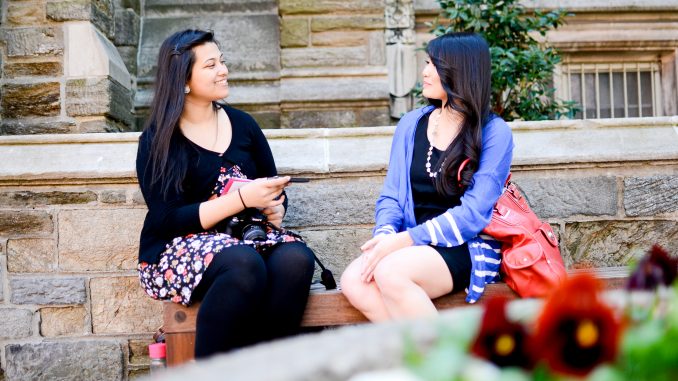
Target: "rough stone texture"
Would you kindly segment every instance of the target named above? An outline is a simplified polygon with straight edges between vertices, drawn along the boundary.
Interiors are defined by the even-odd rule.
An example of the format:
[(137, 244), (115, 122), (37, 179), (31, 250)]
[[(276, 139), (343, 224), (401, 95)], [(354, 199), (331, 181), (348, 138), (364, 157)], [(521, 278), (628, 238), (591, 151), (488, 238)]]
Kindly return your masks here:
[(0, 32), (0, 39), (6, 43), (8, 57), (22, 57), (46, 55), (54, 56), (63, 54), (64, 45), (62, 32), (61, 28), (38, 28), (32, 27), (30, 28), (22, 28), (8, 29)]
[(282, 64), (284, 68), (323, 66), (328, 66), (332, 67), (341, 66), (359, 66), (367, 63), (367, 47), (363, 46), (357, 47), (318, 48), (308, 48), (286, 49), (282, 49)]
[(65, 0), (63, 1), (48, 1), (46, 4), (46, 10), (47, 18), (55, 21), (90, 20), (92, 5), (91, 7), (92, 0)]
[(126, 192), (123, 190), (108, 190), (102, 191), (99, 195), (99, 201), (103, 203), (112, 204), (118, 204), (126, 202)]
[(0, 236), (7, 236), (27, 234), (42, 234), (51, 233), (53, 230), (53, 226), (52, 217), (49, 213), (41, 211), (0, 211)]
[(151, 337), (141, 340), (133, 339), (129, 341), (129, 363), (133, 365), (148, 365), (150, 362), (149, 354), (148, 345), (153, 342)]
[(86, 302), (85, 278), (55, 278), (51, 279), (32, 277), (30, 278), (15, 278), (10, 280), (11, 302), (17, 304), (35, 304), (44, 305), (67, 304), (82, 304)]
[(137, 45), (139, 41), (140, 25), (140, 19), (136, 12), (132, 9), (115, 10), (115, 34), (113, 42), (117, 45)]
[(4, 308), (0, 308), (0, 340), (11, 339), (16, 339), (28, 337), (32, 335), (33, 316), (33, 312), (26, 309)]
[(138, 369), (129, 369), (128, 374), (128, 381), (137, 381), (135, 380), (143, 381), (147, 381), (150, 374), (149, 368), (142, 368)]
[(115, 81), (107, 77), (103, 78), (93, 78), (68, 80), (66, 84), (66, 110), (69, 116), (83, 116), (100, 115), (104, 114), (124, 123), (127, 125), (132, 125), (132, 96), (131, 91)]
[(75, 192), (68, 192), (56, 191), (46, 192), (24, 191), (14, 191), (10, 192), (4, 192), (0, 193), (0, 205), (4, 205), (12, 207), (20, 207), (44, 205), (49, 205), (80, 204), (84, 204), (95, 201), (97, 198), (95, 193), (91, 191)]
[(105, 34), (111, 41), (112, 39), (115, 29), (114, 14), (113, 0), (92, 0), (91, 15), (92, 24)]
[(6, 83), (2, 85), (2, 114), (3, 118), (18, 118), (32, 116), (55, 116), (60, 114), (60, 84), (57, 82), (48, 82), (46, 83), (16, 84)]
[(612, 177), (588, 177), (571, 179), (551, 178), (521, 178), (515, 181), (523, 192), (533, 210), (540, 218), (567, 217), (574, 215), (586, 215), (590, 216), (607, 215), (615, 215), (617, 207), (617, 194), (616, 179)]
[(83, 210), (61, 211), (59, 217), (59, 268), (63, 271), (94, 271), (127, 270), (136, 269), (138, 253), (138, 238), (146, 211), (141, 209), (99, 209), (97, 210)]
[(387, 126), (393, 124), (390, 117), (390, 112), (388, 105), (383, 107), (375, 108), (365, 108), (361, 110), (358, 115), (358, 126)]
[(22, 239), (10, 239), (7, 244), (7, 255), (8, 271), (13, 273), (32, 272), (49, 272), (53, 271), (57, 268), (56, 249), (54, 239), (24, 238)]
[(7, 8), (7, 23), (12, 26), (31, 25), (39, 25), (45, 21), (45, 8), (43, 2), (9, 2)]
[(329, 31), (327, 32), (313, 33), (312, 38), (312, 46), (332, 46), (336, 47), (345, 46), (358, 46), (367, 45), (370, 35), (367, 31)]
[(73, 133), (76, 125), (74, 121), (62, 121), (60, 120), (50, 121), (20, 119), (16, 120), (4, 120), (0, 121), (0, 134), (5, 135), (20, 135), (43, 134), (52, 134)]
[(353, 127), (357, 125), (356, 116), (352, 110), (338, 110), (334, 111), (330, 110), (325, 111), (321, 110), (301, 110), (297, 111), (283, 112), (281, 123), (281, 128), (309, 128), (332, 127)]
[(359, 13), (377, 13), (384, 12), (384, 8), (383, 2), (371, 0), (279, 0), (279, 9), (281, 14), (294, 14), (317, 13), (329, 13), (333, 14), (338, 11), (342, 12)]
[[(256, 77), (260, 72), (277, 74), (280, 70), (280, 21), (277, 13), (263, 14), (255, 14), (241, 13), (230, 15), (226, 14), (208, 15), (203, 14), (199, 16), (199, 23), (201, 28), (214, 30), (216, 38), (220, 42), (221, 50), (226, 53), (230, 73), (237, 73), (242, 76), (249, 76)], [(148, 18), (148, 11), (143, 22), (143, 33), (141, 37), (139, 66), (138, 73), (139, 78), (153, 78), (156, 69), (158, 49), (164, 39), (173, 32), (183, 29), (196, 26), (196, 16), (186, 17), (178, 17)]]
[(295, 227), (328, 226), (360, 224), (374, 224), (374, 205), (383, 185), (383, 178), (352, 178), (350, 179), (315, 181), (305, 184), (296, 184), (287, 188), (287, 192), (291, 201), (285, 220), (286, 225)]
[(128, 71), (131, 75), (135, 76), (137, 71), (137, 58), (138, 48), (135, 46), (116, 46), (117, 49)]
[[(6, 259), (4, 255), (0, 255), (0, 303), (4, 301), (4, 288), (6, 263)], [(4, 246), (4, 244), (0, 244), (0, 247)], [(4, 250), (5, 249), (0, 249), (0, 250)]]
[(138, 205), (146, 205), (142, 192), (139, 190), (135, 190), (132, 196), (132, 200), (133, 204)]
[(369, 65), (377, 65), (381, 66), (386, 65), (386, 50), (385, 41), (382, 32), (372, 32), (369, 36)]
[(678, 211), (678, 176), (672, 176), (634, 177), (624, 179), (624, 207), (627, 216), (650, 216)]
[(304, 18), (282, 18), (281, 25), (281, 37), (280, 46), (285, 48), (292, 47), (304, 47), (308, 45), (309, 40), (308, 19)]
[(57, 77), (63, 75), (63, 67), (62, 62), (55, 62), (50, 61), (46, 62), (30, 62), (6, 63), (3, 68), (4, 74), (7, 78), (28, 77)]
[(311, 23), (311, 31), (316, 32), (322, 32), (332, 30), (345, 30), (368, 29), (381, 29), (385, 28), (385, 21), (383, 15), (367, 15), (363, 16), (357, 15), (349, 15), (345, 16), (313, 16)]
[[(332, 271), (337, 281), (346, 267), (360, 254), (359, 247), (365, 242), (371, 238), (372, 228), (363, 227), (343, 227), (336, 229), (310, 230), (301, 229), (299, 232), (306, 241), (308, 245), (317, 255), (325, 267)], [(319, 278), (320, 272), (320, 268), (316, 264), (316, 273), (314, 278)]]
[(132, 126), (128, 124), (121, 122), (115, 120), (107, 116), (99, 116), (97, 117), (89, 118), (85, 121), (83, 121), (79, 124), (78, 133), (114, 132), (125, 132), (130, 130)]
[(145, 333), (154, 332), (162, 323), (162, 302), (153, 300), (143, 292), (137, 276), (130, 277), (117, 277), (95, 278), (90, 281), (92, 325), (94, 334), (131, 333)]
[(565, 228), (564, 243), (561, 248), (567, 248), (563, 255), (567, 265), (571, 267), (599, 267), (628, 265), (633, 258), (639, 258), (655, 243), (662, 245), (670, 253), (678, 253), (678, 221), (644, 221), (609, 221), (568, 223)]
[(277, 0), (230, 0), (226, 1), (220, 0), (215, 1), (211, 0), (206, 1), (202, 0), (188, 2), (185, 0), (146, 0), (144, 3), (144, 8), (146, 15), (155, 17), (167, 15), (184, 14), (192, 14), (197, 13), (194, 7), (187, 7), (187, 4), (199, 4), (199, 9), (201, 13), (273, 13), (277, 13)]
[(119, 343), (106, 340), (99, 340), (95, 341), (68, 341), (16, 344), (10, 344), (5, 347), (6, 365), (6, 373), (8, 380), (19, 381), (65, 380), (82, 381), (96, 380), (105, 381), (117, 381), (123, 379), (123, 352)]
[(42, 336), (47, 337), (82, 335), (87, 333), (86, 324), (87, 313), (84, 307), (49, 307), (40, 309), (41, 322), (40, 325), (40, 332)]

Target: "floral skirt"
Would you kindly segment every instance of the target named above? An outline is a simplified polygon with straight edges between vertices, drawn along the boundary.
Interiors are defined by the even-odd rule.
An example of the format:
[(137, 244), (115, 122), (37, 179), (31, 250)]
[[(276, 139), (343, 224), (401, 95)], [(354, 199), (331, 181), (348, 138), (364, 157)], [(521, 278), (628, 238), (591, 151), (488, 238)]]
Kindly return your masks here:
[[(267, 223), (265, 227), (267, 239), (262, 241), (241, 240), (230, 235), (216, 230), (207, 231), (174, 238), (166, 247), (157, 264), (151, 264), (144, 262), (138, 263), (138, 270), (141, 284), (146, 293), (154, 299), (167, 300), (184, 305), (190, 304), (192, 294), (215, 255), (228, 255), (228, 248), (235, 245), (248, 245), (264, 256), (273, 246), (287, 242), (303, 241), (301, 237), (293, 232), (275, 227)], [(216, 196), (221, 195), (225, 184), (232, 177), (244, 177), (236, 165), (228, 169), (221, 167), (219, 179), (212, 194)]]

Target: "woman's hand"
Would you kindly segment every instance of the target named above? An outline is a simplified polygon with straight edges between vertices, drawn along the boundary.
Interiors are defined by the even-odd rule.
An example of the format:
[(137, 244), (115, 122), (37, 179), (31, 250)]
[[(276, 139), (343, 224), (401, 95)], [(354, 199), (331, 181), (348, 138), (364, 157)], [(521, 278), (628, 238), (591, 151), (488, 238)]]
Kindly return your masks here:
[(259, 178), (241, 187), (239, 190), (242, 201), (246, 207), (251, 207), (263, 209), (277, 207), (283, 203), (285, 197), (281, 197), (283, 190), (288, 183), (290, 178), (288, 175), (283, 177), (271, 178)]
[(379, 235), (371, 239), (361, 246), (364, 258), (361, 275), (361, 279), (366, 283), (372, 282), (375, 268), (381, 259), (398, 250), (407, 247), (412, 246), (413, 242), (408, 232), (406, 231), (395, 234), (385, 234)]
[[(285, 213), (285, 207), (281, 204), (273, 207), (263, 208), (262, 213), (267, 216), (267, 221), (279, 228), (281, 227), (282, 220)], [(283, 202), (285, 197), (284, 195), (281, 198)]]

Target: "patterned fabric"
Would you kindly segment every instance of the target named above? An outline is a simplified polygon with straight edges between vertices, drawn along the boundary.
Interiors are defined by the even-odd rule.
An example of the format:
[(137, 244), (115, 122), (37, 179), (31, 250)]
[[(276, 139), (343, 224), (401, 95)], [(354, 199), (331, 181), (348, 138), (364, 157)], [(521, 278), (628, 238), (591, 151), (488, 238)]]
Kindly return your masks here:
[[(143, 261), (138, 264), (140, 283), (148, 295), (155, 299), (167, 300), (184, 305), (189, 305), (193, 291), (200, 281), (204, 272), (208, 267), (215, 255), (219, 255), (224, 249), (236, 245), (248, 245), (264, 256), (274, 246), (280, 243), (297, 241), (303, 242), (302, 238), (295, 233), (284, 229), (279, 229), (267, 222), (266, 226), (267, 240), (261, 241), (240, 240), (216, 229), (174, 238), (161, 255), (159, 263), (153, 265)], [(237, 165), (227, 169), (222, 167), (211, 197), (219, 197), (230, 177), (246, 178)]]

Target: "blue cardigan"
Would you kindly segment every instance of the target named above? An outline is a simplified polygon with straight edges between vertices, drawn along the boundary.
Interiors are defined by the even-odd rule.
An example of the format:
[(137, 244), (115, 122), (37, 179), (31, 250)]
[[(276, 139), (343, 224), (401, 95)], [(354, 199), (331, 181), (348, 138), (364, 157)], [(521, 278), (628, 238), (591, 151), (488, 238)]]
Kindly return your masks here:
[(453, 247), (468, 242), (472, 265), (471, 283), (468, 288), (467, 302), (474, 303), (482, 295), (486, 283), (491, 283), (499, 279), (499, 266), (501, 262), (500, 243), (480, 233), (490, 221), (494, 205), (502, 193), (509, 173), (514, 145), (510, 128), (499, 116), (491, 119), (482, 127), (482, 147), (479, 166), (461, 199), (461, 204), (436, 217), (417, 226), (415, 218), (413, 198), (410, 183), (410, 170), (413, 152), (415, 131), (420, 118), (434, 109), (432, 105), (409, 112), (403, 116), (398, 124), (393, 139), (390, 155), (389, 167), (381, 194), (376, 203), (376, 225), (372, 234), (390, 234), (408, 230), (415, 245), (427, 245)]

